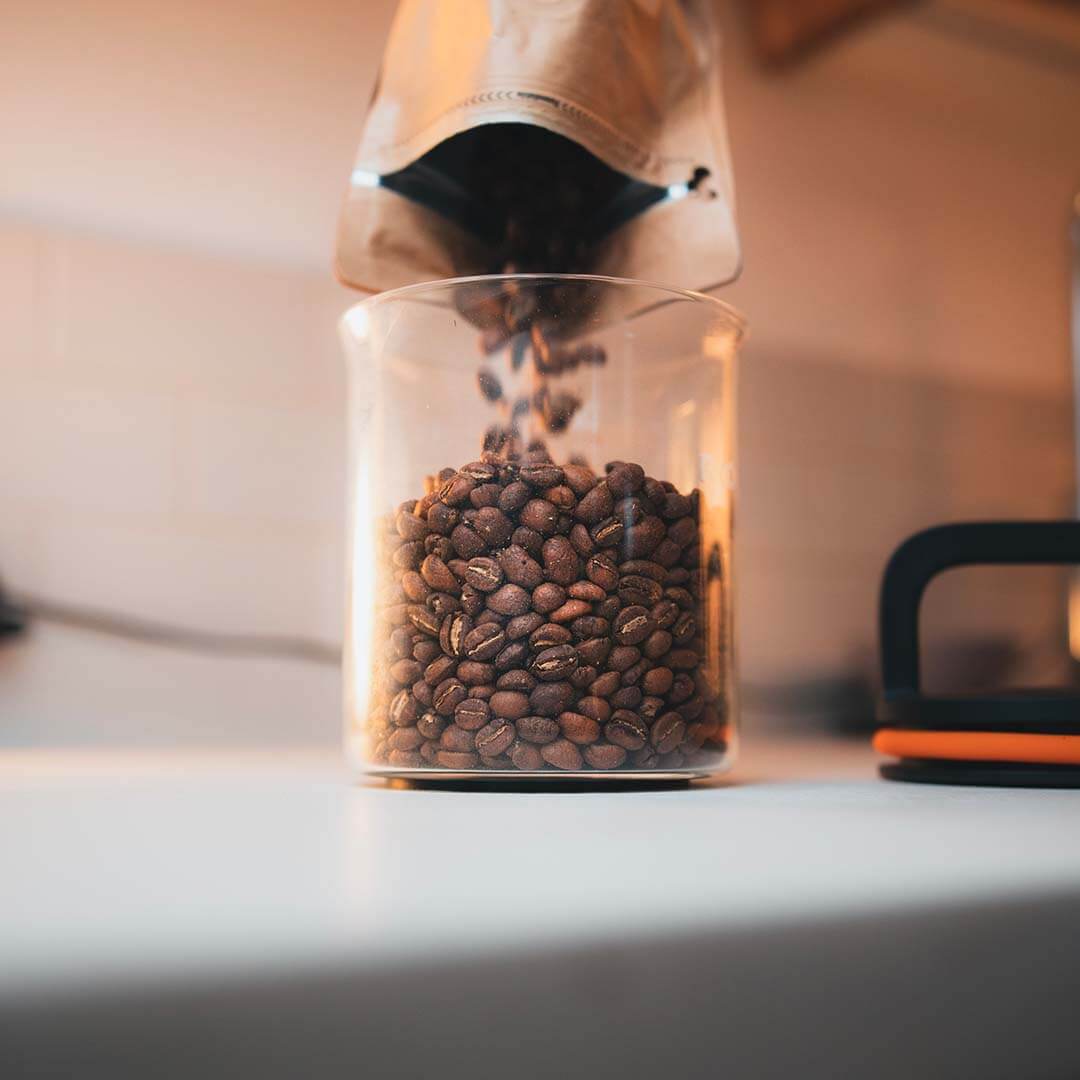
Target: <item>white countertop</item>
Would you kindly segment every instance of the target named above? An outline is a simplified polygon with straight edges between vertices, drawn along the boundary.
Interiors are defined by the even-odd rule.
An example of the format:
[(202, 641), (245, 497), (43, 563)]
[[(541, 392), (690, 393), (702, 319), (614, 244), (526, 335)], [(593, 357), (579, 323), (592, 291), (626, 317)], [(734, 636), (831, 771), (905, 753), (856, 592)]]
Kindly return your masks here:
[[(790, 1064), (772, 1039), (739, 1046), (774, 999), (797, 1011), (799, 1037), (814, 1040), (874, 999), (887, 1017), (927, 977), (920, 1001), (934, 1001), (943, 1032), (922, 1025), (923, 1052), (959, 1029), (947, 995), (976, 981), (995, 992), (963, 1009), (1011, 1006), (1012, 1026), (1025, 1021), (1024, 1002), (1039, 1001), (1052, 1013), (1080, 991), (1080, 791), (1019, 791), (890, 784), (875, 779), (871, 755), (860, 748), (792, 743), (749, 750), (733, 782), (663, 791), (533, 792), (404, 790), (349, 783), (337, 758), (319, 754), (167, 755), (10, 751), (0, 755), (0, 1047), (19, 1050), (18, 1064), (78, 1051), (94, 1076), (91, 1030), (104, 1075), (124, 1075), (140, 1001), (160, 1003), (154, 1052), (213, 998), (217, 1022), (230, 1015), (229, 1036), (178, 1075), (212, 1075), (221, 1061), (212, 1054), (256, 1022), (262, 1036), (244, 1041), (250, 1067), (269, 1075), (306, 1041), (303, 1021), (321, 1018), (343, 1068), (352, 1051), (380, 1074), (423, 1075), (439, 1056), (431, 1016), (419, 1021), (409, 1004), (431, 993), (434, 1013), (470, 1046), (529, 1043), (542, 1019), (583, 992), (588, 1002), (582, 1029), (614, 1024), (622, 1051), (613, 1055), (582, 1035), (563, 1034), (592, 1075), (621, 1061), (622, 1076), (653, 1043), (637, 1011), (675, 1009), (683, 1035), (667, 1061), (688, 1071), (728, 1054), (754, 1064), (756, 1075), (780, 1075)], [(863, 1019), (823, 1076), (875, 1059), (877, 1075), (891, 1075)], [(977, 1040), (980, 1069), (1012, 1064), (1005, 1031), (987, 1028)], [(1053, 1064), (1080, 1062), (1071, 1027), (1040, 1047)], [(493, 1034), (483, 1013), (514, 994), (525, 996)], [(266, 1020), (287, 1002), (294, 1025), (266, 1042)], [(547, 1040), (514, 1074), (541, 1076)], [(996, 986), (998, 964), (1020, 965), (1023, 974)], [(495, 1059), (483, 1054), (467, 1068), (477, 1076)], [(844, 982), (831, 1001), (821, 990), (834, 976)], [(701, 1001), (681, 1000), (702, 979)], [(478, 1014), (455, 991), (467, 985)], [(271, 994), (257, 1018), (249, 1004)]]

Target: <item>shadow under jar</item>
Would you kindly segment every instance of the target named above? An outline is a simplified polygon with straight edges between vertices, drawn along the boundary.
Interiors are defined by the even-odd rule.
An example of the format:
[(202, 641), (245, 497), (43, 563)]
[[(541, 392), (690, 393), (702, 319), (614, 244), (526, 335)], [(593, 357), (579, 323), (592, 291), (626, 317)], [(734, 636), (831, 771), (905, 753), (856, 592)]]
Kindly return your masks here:
[(379, 294), (350, 308), (341, 323), (349, 364), (350, 463), (348, 608), (345, 665), (346, 744), (351, 762), (362, 772), (427, 779), (686, 779), (722, 772), (733, 761), (736, 721), (731, 579), (735, 432), (735, 359), (744, 324), (736, 312), (716, 299), (632, 281), (579, 275), (506, 275), (435, 282)]

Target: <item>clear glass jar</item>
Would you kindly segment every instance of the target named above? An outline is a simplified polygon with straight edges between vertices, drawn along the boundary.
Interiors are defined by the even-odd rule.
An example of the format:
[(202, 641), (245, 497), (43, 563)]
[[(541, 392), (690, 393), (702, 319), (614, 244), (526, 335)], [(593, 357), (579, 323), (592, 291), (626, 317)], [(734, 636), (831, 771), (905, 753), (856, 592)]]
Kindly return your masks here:
[(346, 742), (351, 762), (367, 774), (430, 779), (648, 779), (701, 777), (727, 769), (733, 759), (737, 713), (731, 590), (735, 431), (735, 360), (744, 322), (717, 299), (632, 281), (581, 275), (511, 275), (441, 281), (385, 292), (353, 306), (342, 319), (350, 383), (349, 599), (345, 661)]

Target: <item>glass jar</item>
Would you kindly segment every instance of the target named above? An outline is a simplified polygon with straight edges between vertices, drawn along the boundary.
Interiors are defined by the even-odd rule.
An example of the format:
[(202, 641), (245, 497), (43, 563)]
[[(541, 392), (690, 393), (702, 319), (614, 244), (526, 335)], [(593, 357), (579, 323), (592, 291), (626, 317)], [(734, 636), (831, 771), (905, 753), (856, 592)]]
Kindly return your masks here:
[(349, 362), (350, 465), (348, 606), (345, 663), (346, 742), (351, 762), (367, 774), (428, 779), (682, 779), (715, 774), (730, 766), (735, 748), (736, 706), (731, 584), (735, 433), (735, 359), (744, 324), (737, 312), (713, 298), (632, 281), (581, 275), (507, 275), (435, 282), (382, 293), (351, 307), (340, 324)]

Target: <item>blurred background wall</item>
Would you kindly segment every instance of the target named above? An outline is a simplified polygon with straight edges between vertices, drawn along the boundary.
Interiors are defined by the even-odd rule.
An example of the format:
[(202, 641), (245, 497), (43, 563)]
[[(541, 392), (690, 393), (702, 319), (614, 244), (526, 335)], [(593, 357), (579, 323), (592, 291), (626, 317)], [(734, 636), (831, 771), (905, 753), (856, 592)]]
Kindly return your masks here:
[[(340, 641), (343, 579), (344, 381), (333, 324), (350, 299), (329, 272), (334, 224), (393, 5), (387, 0), (185, 0), (3, 0), (0, 50), (0, 575), (10, 589), (210, 630), (293, 634)], [(1073, 496), (1067, 227), (1080, 176), (1080, 51), (1043, 52), (965, 32), (943, 4), (914, 5), (861, 28), (793, 67), (767, 70), (755, 58), (740, 11), (725, 3), (727, 95), (747, 269), (725, 297), (748, 314), (752, 328), (743, 366), (738, 568), (742, 667), (749, 703), (763, 715), (856, 714), (874, 667), (876, 585), (889, 550), (915, 528), (960, 517), (1070, 515)], [(0, 743), (330, 743), (338, 738), (338, 675), (331, 666), (292, 661), (229, 659), (128, 643), (43, 624), (0, 652)], [(949, 574), (928, 594), (930, 682), (1058, 674), (1064, 603), (1059, 572)]]

